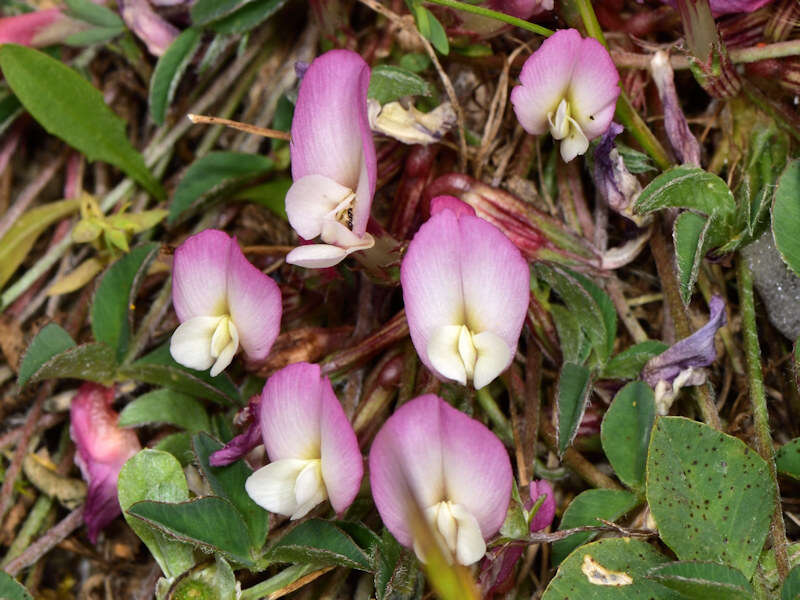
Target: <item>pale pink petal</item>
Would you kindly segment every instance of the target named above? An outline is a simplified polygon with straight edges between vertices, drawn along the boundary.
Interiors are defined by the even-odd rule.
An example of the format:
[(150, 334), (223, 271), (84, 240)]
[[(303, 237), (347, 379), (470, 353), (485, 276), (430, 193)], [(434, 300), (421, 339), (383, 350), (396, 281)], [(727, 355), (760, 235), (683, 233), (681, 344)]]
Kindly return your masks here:
[(325, 268), (333, 266), (342, 261), (353, 249), (348, 250), (328, 244), (310, 244), (296, 247), (286, 255), (286, 263), (308, 268)]
[(363, 475), (363, 461), (355, 433), (338, 400), (327, 377), (322, 380), (320, 425), (321, 431), (321, 459), (322, 477), (331, 503), (336, 513), (341, 514), (350, 506), (358, 493)]
[(231, 244), (236, 244), (228, 235), (221, 231), (209, 229), (187, 238), (175, 251), (173, 267), (172, 300), (179, 320), (183, 322), (193, 317), (204, 316), (221, 316), (228, 313), (227, 299), (227, 275)]
[(349, 50), (332, 50), (315, 59), (309, 67), (302, 80), (292, 124), (291, 143), (292, 176), (295, 181), (307, 175), (323, 175), (358, 193), (353, 228), (358, 235), (365, 231), (371, 200), (376, 184), (376, 157), (367, 115), (367, 93), (370, 76), (369, 67), (359, 55)]
[(293, 459), (314, 460), (320, 458), (320, 420), (322, 385), (319, 365), (304, 363), (294, 363), (276, 372), (267, 380), (262, 393), (262, 400), (259, 406), (259, 416), (264, 443), (270, 460)]
[(447, 499), (466, 508), (477, 520), (484, 538), (488, 538), (499, 530), (505, 518), (511, 494), (512, 476), (510, 460), (502, 442), (484, 425), (440, 400), (439, 404), (440, 441), (442, 448), (442, 459), (441, 468), (445, 482), (445, 494)]
[(161, 56), (179, 34), (178, 30), (154, 11), (147, 0), (120, 0), (121, 15), (126, 24), (146, 45), (150, 53), (156, 56)]
[(571, 115), (579, 124), (585, 136), (591, 140), (603, 134), (608, 127), (614, 114), (617, 99), (621, 91), (618, 72), (607, 50), (596, 40), (591, 37), (582, 40), (577, 60), (572, 75), (572, 79), (567, 99), (570, 105)]
[(436, 330), (443, 326), (462, 325), (464, 316), (460, 262), (459, 257), (462, 251), (458, 219), (452, 211), (445, 210), (433, 216), (421, 226), (410, 244), (401, 265), (401, 279), (406, 315), (412, 340), (422, 362), (430, 369), (435, 371), (428, 357), (427, 351), (429, 340)]
[(135, 432), (117, 427), (118, 415), (111, 407), (114, 397), (114, 390), (94, 383), (84, 383), (72, 401), (70, 413), (70, 433), (77, 450), (75, 460), (89, 485), (87, 500), (84, 510), (84, 516), (88, 529), (89, 539), (94, 542), (100, 530), (120, 514), (116, 486), (119, 472), (126, 461), (140, 450), (141, 446)]
[(227, 299), (231, 317), (239, 336), (239, 343), (249, 358), (253, 360), (262, 360), (267, 356), (280, 330), (282, 307), (281, 293), (276, 283), (269, 277), (261, 272), (246, 259), (238, 245), (234, 240), (230, 245), (230, 254), (228, 266), (227, 289)]
[(442, 471), (442, 444), (439, 406), (443, 401), (434, 395), (428, 394), (412, 400), (401, 407), (388, 419), (376, 436), (371, 446), (369, 458), (370, 482), (374, 501), (384, 524), (401, 544), (410, 547), (413, 542), (409, 521), (409, 494), (413, 494), (424, 510), (445, 499), (445, 489)]
[(579, 33), (572, 28), (558, 31), (543, 42), (539, 49), (530, 56), (524, 64), (519, 78), (521, 85), (513, 89), (510, 98), (516, 116), (523, 128), (530, 134), (539, 135), (549, 131), (547, 113), (554, 112), (569, 88), (574, 67), (580, 55), (582, 39)]
[(296, 179), (288, 191), (285, 198), (286, 213), (291, 226), (303, 239), (310, 240), (320, 235), (325, 217), (354, 190), (350, 189), (323, 175), (313, 174)]
[(474, 335), (486, 331), (491, 331), (505, 341), (511, 351), (509, 362), (515, 351), (529, 302), (530, 288), (530, 274), (528, 265), (515, 245), (498, 229), (486, 221), (477, 217), (465, 216), (458, 219), (461, 241), (460, 268), (466, 314), (466, 324)]
[(475, 216), (475, 211), (473, 207), (453, 196), (445, 195), (435, 197), (431, 200), (430, 207), (430, 215), (432, 216), (444, 210), (449, 210), (459, 217), (465, 215)]
[(23, 14), (0, 18), (0, 44), (7, 43), (12, 43), (35, 47), (42, 47), (61, 42), (72, 34), (77, 33), (87, 28), (87, 24), (69, 17), (62, 13), (60, 9), (53, 8), (51, 9), (39, 10)]

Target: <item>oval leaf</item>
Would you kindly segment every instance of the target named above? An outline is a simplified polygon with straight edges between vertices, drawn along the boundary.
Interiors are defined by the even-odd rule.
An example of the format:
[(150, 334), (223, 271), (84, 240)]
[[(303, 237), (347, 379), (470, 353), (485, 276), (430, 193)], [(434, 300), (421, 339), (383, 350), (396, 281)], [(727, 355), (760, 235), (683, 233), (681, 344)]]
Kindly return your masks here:
[(774, 499), (767, 464), (758, 454), (738, 439), (715, 430), (707, 425), (679, 417), (662, 417), (657, 420), (651, 437), (647, 466), (647, 499), (662, 539), (681, 560), (715, 560), (741, 570), (747, 578), (751, 578), (768, 532)]
[(118, 482), (118, 496), (125, 520), (148, 548), (167, 578), (176, 577), (194, 565), (193, 550), (191, 546), (168, 538), (164, 534), (141, 521), (130, 516), (127, 511), (134, 503), (144, 500), (175, 502), (188, 501), (189, 495), (187, 483), (180, 463), (170, 454), (158, 450), (144, 449), (127, 461), (120, 472)]
[(657, 567), (648, 572), (647, 578), (678, 592), (684, 597), (690, 600), (751, 600), (753, 595), (753, 589), (749, 582), (741, 572), (733, 568), (713, 562), (702, 561), (671, 562)]
[(397, 66), (385, 65), (378, 65), (372, 69), (368, 92), (368, 98), (374, 99), (383, 104), (408, 96), (430, 96), (432, 92), (431, 85), (421, 77), (410, 71)]
[(633, 382), (628, 384), (617, 394), (603, 419), (601, 427), (601, 438), (603, 449), (620, 480), (628, 486), (638, 491), (643, 491), (648, 447), (655, 414), (654, 393), (648, 385), (642, 382)]
[(68, 349), (51, 358), (39, 368), (29, 377), (28, 381), (33, 382), (56, 378), (74, 378), (109, 385), (115, 380), (116, 370), (116, 362), (114, 358), (114, 353), (105, 343), (90, 343)]
[(800, 599), (800, 564), (791, 569), (784, 582), (781, 592), (781, 600), (796, 600)]
[(116, 352), (117, 359), (121, 360), (127, 350), (131, 335), (135, 296), (140, 282), (150, 263), (155, 257), (159, 249), (159, 244), (149, 243), (135, 248), (112, 265), (102, 278), (95, 293), (91, 308), (90, 317), (92, 332), (96, 340), (105, 343)]
[(371, 561), (365, 552), (344, 530), (330, 522), (314, 519), (298, 525), (271, 547), (267, 555), (274, 562), (305, 562), (328, 566), (344, 566), (365, 571), (372, 571)]
[(558, 451), (561, 456), (571, 444), (577, 432), (587, 404), (592, 385), (590, 370), (582, 365), (567, 362), (563, 364), (559, 377), (557, 396), (557, 429)]
[(164, 123), (167, 111), (184, 71), (192, 59), (201, 41), (201, 32), (194, 28), (188, 28), (179, 35), (159, 59), (151, 77), (148, 101), (151, 116), (156, 123), (160, 125)]
[(242, 564), (252, 564), (249, 552), (249, 536), (246, 526), (238, 512), (228, 500), (215, 496), (206, 496), (179, 503), (141, 501), (133, 504), (126, 513), (138, 518), (168, 535), (182, 541), (191, 543), (213, 551), (221, 551)]
[(732, 217), (736, 209), (734, 197), (724, 180), (719, 177), (700, 168), (681, 166), (672, 168), (653, 179), (642, 191), (635, 203), (634, 210), (640, 214), (646, 214), (666, 208), (685, 208), (694, 210), (710, 216), (715, 210), (727, 219)]
[(210, 429), (210, 423), (205, 409), (202, 404), (190, 396), (168, 389), (158, 389), (145, 394), (126, 405), (119, 416), (118, 425), (122, 427), (128, 427), (154, 423), (166, 423), (180, 427), (190, 432), (206, 431)]
[(76, 344), (69, 334), (61, 327), (55, 323), (51, 323), (42, 328), (36, 335), (26, 351), (21, 361), (19, 369), (18, 385), (22, 386), (44, 365), (54, 357), (69, 349), (74, 348)]
[(253, 154), (230, 152), (212, 152), (200, 158), (190, 165), (177, 187), (170, 204), (168, 222), (173, 224), (191, 208), (198, 203), (223, 189), (228, 189), (233, 185), (267, 173), (272, 169), (273, 163), (269, 158)]
[(205, 433), (198, 433), (193, 438), (193, 447), (202, 471), (215, 494), (229, 500), (239, 512), (246, 524), (250, 533), (251, 546), (255, 550), (260, 549), (263, 545), (269, 529), (269, 513), (251, 499), (245, 489), (245, 482), (253, 471), (243, 460), (239, 460), (229, 465), (221, 467), (213, 467), (209, 465), (209, 456), (224, 446)]
[(164, 190), (147, 168), (141, 154), (133, 148), (125, 132), (125, 123), (106, 104), (101, 93), (73, 69), (37, 50), (13, 44), (4, 44), (0, 49), (0, 66), (9, 85), (28, 112), (50, 133), (58, 137), (85, 155), (89, 161), (101, 160), (118, 167), (160, 200), (164, 199)]
[(634, 379), (638, 377), (647, 361), (668, 349), (668, 345), (658, 340), (646, 340), (628, 348), (618, 354), (609, 361), (602, 372), (602, 378), (629, 379)]
[(800, 159), (795, 159), (788, 165), (779, 178), (772, 211), (772, 227), (775, 243), (784, 261), (796, 274), (800, 275), (800, 238), (797, 234), (800, 229)]
[(648, 543), (629, 538), (605, 539), (583, 546), (571, 554), (561, 565), (556, 575), (545, 591), (541, 600), (686, 600), (679, 594), (644, 577), (653, 568), (668, 561), (666, 557), (660, 554)]
[(776, 454), (776, 467), (782, 474), (787, 475), (795, 479), (800, 479), (800, 438), (796, 438), (780, 447)]
[(0, 598), (7, 600), (33, 600), (33, 599), (29, 592), (18, 582), (10, 575), (0, 570)]
[[(621, 490), (591, 489), (583, 492), (574, 498), (564, 513), (559, 527), (559, 531), (584, 526), (598, 526), (603, 524), (597, 519), (614, 521), (627, 513), (637, 506), (640, 502), (633, 493)], [(572, 535), (565, 539), (554, 542), (552, 546), (552, 561), (555, 566), (562, 562), (572, 550), (597, 536), (597, 532), (581, 532)]]

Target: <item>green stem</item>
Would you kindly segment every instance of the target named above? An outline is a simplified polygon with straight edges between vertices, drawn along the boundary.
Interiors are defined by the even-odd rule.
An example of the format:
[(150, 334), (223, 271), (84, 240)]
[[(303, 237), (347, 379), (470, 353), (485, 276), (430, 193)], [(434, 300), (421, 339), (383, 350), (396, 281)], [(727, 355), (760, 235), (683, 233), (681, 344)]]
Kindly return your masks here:
[(731, 61), (735, 63), (748, 63), (773, 58), (779, 58), (800, 55), (800, 39), (793, 40), (758, 46), (730, 49), (729, 54)]
[(425, 0), (426, 2), (452, 8), (500, 21), (526, 30), (536, 34), (548, 37), (554, 33), (553, 31), (536, 24), (496, 11), (456, 0)]
[(508, 420), (502, 412), (488, 390), (488, 385), (476, 391), (476, 397), (479, 404), (494, 426), (497, 434), (506, 444), (513, 444), (513, 433)]
[(271, 594), (288, 586), (303, 577), (321, 568), (313, 564), (303, 564), (288, 567), (276, 575), (252, 587), (242, 590), (239, 600), (255, 600), (267, 597)]
[(769, 418), (763, 381), (762, 365), (756, 320), (752, 273), (745, 259), (739, 254), (737, 258), (737, 276), (747, 370), (756, 440), (756, 449), (767, 463), (772, 481), (774, 504), (771, 531), (772, 541), (779, 578), (782, 583), (789, 571), (790, 567), (787, 550), (788, 545), (782, 512), (778, 479), (774, 456), (774, 450), (769, 427)]

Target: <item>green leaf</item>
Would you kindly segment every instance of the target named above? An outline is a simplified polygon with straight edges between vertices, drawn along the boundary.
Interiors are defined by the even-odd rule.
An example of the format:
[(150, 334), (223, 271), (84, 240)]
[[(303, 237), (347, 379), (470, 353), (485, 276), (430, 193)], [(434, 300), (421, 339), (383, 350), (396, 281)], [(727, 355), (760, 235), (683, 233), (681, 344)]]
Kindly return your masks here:
[(437, 51), (444, 55), (449, 55), (449, 41), (445, 29), (433, 13), (426, 8), (420, 5), (418, 9), (420, 13), (427, 13), (425, 17), (427, 21), (426, 33), (422, 33), (431, 43)]
[(646, 463), (651, 431), (655, 418), (655, 410), (654, 393), (648, 385), (642, 382), (631, 382), (620, 390), (604, 416), (601, 427), (601, 439), (604, 451), (620, 480), (627, 486), (640, 492), (644, 492)]
[(164, 200), (164, 190), (147, 168), (141, 154), (134, 149), (125, 133), (125, 123), (106, 105), (101, 93), (75, 71), (54, 58), (36, 50), (13, 44), (4, 44), (0, 49), (0, 66), (9, 85), (29, 113), (50, 133), (58, 137), (85, 155), (89, 161), (100, 160), (117, 166), (159, 200)]
[(3, 571), (0, 571), (0, 597), (4, 600), (34, 600), (25, 587), (18, 582), (10, 575)]
[(201, 41), (201, 34), (199, 30), (194, 28), (188, 28), (179, 35), (159, 59), (151, 77), (148, 101), (151, 116), (157, 124), (163, 125), (168, 108), (173, 98), (183, 73), (191, 61)]
[(268, 157), (252, 154), (219, 151), (207, 154), (191, 164), (178, 184), (170, 204), (168, 222), (173, 225), (180, 218), (184, 217), (188, 210), (224, 190), (230, 191), (231, 187), (269, 172), (274, 165)]
[(577, 364), (583, 364), (588, 357), (591, 351), (591, 347), (587, 339), (584, 335), (576, 316), (573, 312), (564, 306), (553, 304), (550, 309), (556, 328), (563, 360)]
[(775, 458), (778, 471), (795, 479), (800, 479), (800, 438), (795, 438), (782, 446), (777, 452)]
[(417, 562), (412, 552), (402, 547), (388, 530), (384, 529), (380, 544), (374, 558), (375, 565), (374, 586), (377, 600), (387, 600), (400, 597), (410, 597), (415, 590), (419, 575), (419, 571), (417, 567)]
[(35, 382), (47, 379), (60, 378), (73, 378), (96, 382), (108, 385), (115, 380), (116, 363), (113, 351), (105, 343), (90, 343), (67, 349), (54, 356), (42, 365), (27, 379), (31, 382)]
[(616, 327), (616, 316), (610, 317), (609, 306), (613, 312), (613, 305), (605, 294), (594, 285), (589, 286), (590, 281), (563, 267), (541, 263), (535, 263), (533, 272), (536, 278), (544, 281), (556, 291), (566, 306), (575, 316), (595, 351), (601, 364), (606, 361), (613, 345)]
[(18, 385), (21, 387), (44, 365), (54, 357), (69, 349), (74, 348), (76, 344), (69, 334), (61, 327), (55, 323), (51, 323), (42, 328), (36, 335), (27, 349), (20, 363), (18, 377)]
[(587, 404), (592, 385), (591, 372), (588, 368), (573, 363), (565, 362), (562, 366), (559, 377), (557, 396), (557, 427), (558, 453), (562, 456), (571, 443), (576, 434)]
[(96, 4), (90, 0), (64, 0), (67, 7), (67, 15), (91, 24), (97, 27), (110, 28), (119, 28), (124, 29), (125, 25), (123, 21), (116, 12), (100, 4)]
[(640, 214), (645, 214), (671, 207), (691, 209), (710, 216), (716, 211), (726, 220), (731, 219), (736, 211), (734, 197), (724, 180), (713, 174), (696, 167), (681, 166), (669, 169), (651, 181), (644, 189), (636, 201), (633, 209)]
[(22, 112), (22, 106), (18, 99), (12, 94), (7, 93), (0, 101), (0, 134), (4, 133), (5, 131), (15, 120)]
[(126, 522), (146, 545), (167, 578), (176, 577), (194, 565), (193, 550), (191, 546), (171, 539), (138, 519), (131, 517), (127, 512), (134, 503), (145, 500), (168, 502), (180, 502), (188, 500), (189, 494), (187, 483), (180, 463), (170, 454), (158, 450), (146, 449), (138, 453), (126, 462), (120, 472), (117, 486), (119, 501)]
[(229, 564), (222, 556), (217, 555), (213, 564), (199, 571), (195, 570), (180, 580), (171, 592), (168, 597), (177, 600), (236, 600), (242, 591), (237, 590), (237, 583), (235, 575)]
[(688, 600), (751, 600), (753, 596), (753, 589), (748, 580), (741, 572), (733, 568), (717, 563), (706, 561), (687, 561), (667, 563), (654, 568), (647, 574), (647, 578), (657, 582), (677, 592)]
[(647, 340), (628, 348), (618, 354), (610, 360), (602, 371), (602, 378), (627, 379), (634, 379), (638, 377), (647, 361), (668, 349), (668, 345), (658, 340)]
[(285, 197), (293, 182), (290, 178), (285, 177), (281, 177), (256, 186), (246, 188), (238, 192), (231, 197), (232, 200), (246, 200), (254, 202), (269, 209), (275, 214), (285, 220), (288, 220), (285, 208)]
[(249, 549), (249, 534), (245, 524), (238, 512), (228, 500), (215, 496), (206, 496), (179, 503), (171, 503), (148, 501), (141, 501), (134, 504), (127, 510), (128, 514), (138, 518), (168, 535), (182, 541), (191, 543), (212, 551), (220, 551), (246, 566), (252, 564)]
[(687, 211), (679, 215), (675, 221), (673, 233), (681, 298), (685, 306), (689, 303), (702, 261), (708, 249), (709, 241), (707, 235), (712, 219)]
[(432, 87), (426, 80), (412, 72), (397, 66), (385, 65), (378, 65), (372, 69), (368, 93), (368, 97), (376, 100), (382, 104), (394, 101), (406, 96), (432, 96)]
[(80, 47), (89, 46), (105, 42), (115, 38), (125, 32), (125, 28), (111, 27), (95, 27), (69, 35), (64, 39), (64, 43), (71, 46)]
[(169, 453), (177, 459), (183, 468), (192, 463), (194, 459), (194, 454), (192, 448), (192, 434), (188, 432), (177, 432), (166, 436), (160, 439), (157, 443), (153, 445), (154, 449)]
[(103, 276), (96, 290), (90, 312), (90, 319), (92, 332), (96, 340), (105, 343), (116, 352), (117, 360), (122, 360), (127, 350), (132, 332), (132, 322), (135, 306), (135, 300), (141, 280), (161, 246), (156, 243), (148, 243), (137, 247), (114, 263)]
[(768, 469), (765, 461), (739, 439), (722, 433), (704, 424), (680, 417), (662, 417), (657, 420), (651, 437), (647, 466), (647, 499), (662, 540), (673, 550), (680, 560), (714, 560), (741, 570), (747, 578), (751, 578), (769, 529), (773, 500)]
[(238, 391), (231, 381), (228, 375), (224, 373), (212, 378), (208, 373), (185, 368), (174, 361), (169, 350), (169, 341), (149, 354), (130, 365), (123, 365), (118, 371), (120, 376), (129, 378), (142, 382), (161, 386), (181, 392), (191, 396), (204, 398), (227, 405), (240, 403), (241, 399)]
[(253, 471), (243, 460), (239, 460), (229, 465), (222, 467), (213, 467), (209, 465), (209, 458), (211, 454), (223, 448), (223, 444), (215, 440), (205, 433), (198, 433), (193, 436), (193, 446), (199, 465), (212, 489), (215, 494), (230, 501), (237, 510), (246, 524), (250, 534), (250, 544), (253, 550), (259, 550), (264, 544), (269, 528), (269, 513), (260, 506), (255, 503), (245, 491), (245, 482)]
[(128, 427), (154, 423), (165, 423), (177, 426), (190, 432), (209, 431), (210, 423), (204, 406), (192, 397), (169, 389), (157, 389), (140, 396), (125, 406), (119, 416), (118, 425), (122, 427)]
[(312, 562), (324, 566), (343, 566), (369, 572), (373, 570), (369, 557), (359, 545), (341, 528), (331, 522), (314, 519), (300, 524), (288, 533), (269, 549), (267, 556), (270, 560), (276, 562)]
[(216, 20), (220, 19), (233, 13), (248, 4), (252, 3), (254, 0), (197, 0), (191, 8), (191, 14), (192, 22), (196, 25), (204, 25)]
[(800, 159), (795, 159), (788, 165), (779, 178), (772, 211), (772, 228), (776, 246), (784, 261), (796, 274), (800, 275), (800, 237), (798, 233), (800, 229)]
[[(640, 502), (634, 494), (621, 490), (591, 489), (583, 492), (574, 498), (565, 511), (559, 525), (559, 531), (584, 526), (598, 526), (603, 524), (597, 519), (604, 519), (608, 521), (615, 521), (636, 507)], [(575, 548), (596, 537), (597, 532), (581, 532), (572, 535), (565, 539), (554, 542), (552, 546), (552, 561), (554, 565), (560, 564)]]
[(287, 0), (256, 0), (249, 3), (230, 15), (211, 24), (211, 26), (215, 32), (225, 35), (238, 35), (243, 34), (258, 26), (269, 18), (278, 11), (286, 4)]
[(791, 569), (784, 582), (781, 591), (781, 600), (800, 600), (800, 564)]
[[(28, 211), (21, 216), (0, 239), (0, 287), (1, 289), (25, 259), (39, 236), (52, 224), (75, 212), (79, 209), (79, 200), (71, 199), (46, 204)], [(0, 52), (9, 46), (5, 44), (0, 48)]]
[(583, 546), (574, 552), (563, 562), (542, 596), (543, 600), (686, 600), (681, 595), (646, 578), (647, 572), (670, 559), (658, 553), (649, 543), (631, 538), (609, 538)]

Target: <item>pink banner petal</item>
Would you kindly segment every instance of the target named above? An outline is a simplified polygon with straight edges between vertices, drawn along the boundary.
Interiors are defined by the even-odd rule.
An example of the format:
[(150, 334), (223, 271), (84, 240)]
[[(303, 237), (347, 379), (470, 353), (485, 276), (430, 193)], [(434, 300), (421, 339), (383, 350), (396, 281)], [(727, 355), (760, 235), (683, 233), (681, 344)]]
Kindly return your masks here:
[(227, 313), (227, 273), (231, 244), (236, 244), (227, 234), (218, 230), (205, 230), (189, 238), (176, 249), (173, 264), (173, 289), (172, 294), (173, 302), (178, 318), (182, 322), (194, 317), (203, 316), (220, 316)]

